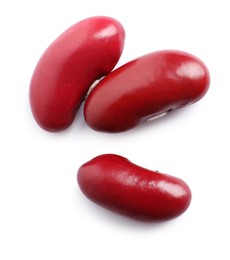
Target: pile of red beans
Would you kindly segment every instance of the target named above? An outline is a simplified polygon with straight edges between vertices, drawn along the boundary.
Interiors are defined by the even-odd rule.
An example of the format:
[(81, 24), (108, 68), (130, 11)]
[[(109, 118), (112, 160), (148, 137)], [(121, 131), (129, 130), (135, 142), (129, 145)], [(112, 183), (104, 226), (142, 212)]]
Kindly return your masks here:
[[(32, 76), (30, 87), (30, 102), (33, 115), (39, 126), (45, 130), (52, 132), (62, 131), (71, 125), (80, 106), (84, 101), (84, 115), (87, 125), (97, 131), (115, 133), (129, 130), (142, 123), (159, 117), (172, 111), (189, 105), (201, 99), (209, 89), (210, 77), (207, 67), (200, 59), (186, 52), (175, 50), (162, 50), (143, 55), (113, 70), (121, 55), (124, 47), (125, 33), (123, 26), (116, 20), (110, 17), (98, 16), (85, 19), (72, 26), (60, 35), (46, 50), (39, 60)], [(155, 221), (168, 220), (179, 216), (189, 207), (191, 200), (191, 192), (189, 186), (182, 180), (176, 177), (143, 168), (118, 155), (112, 154), (104, 154), (96, 157), (82, 165), (78, 170), (77, 179), (80, 189), (89, 199), (106, 208), (133, 218), (141, 220)], [(95, 86), (89, 91), (91, 85)]]

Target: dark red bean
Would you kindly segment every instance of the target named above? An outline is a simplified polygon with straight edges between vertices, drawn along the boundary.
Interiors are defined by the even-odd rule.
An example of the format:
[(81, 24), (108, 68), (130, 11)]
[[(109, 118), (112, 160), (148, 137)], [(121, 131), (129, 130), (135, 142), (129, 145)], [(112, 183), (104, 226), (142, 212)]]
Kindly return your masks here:
[(89, 199), (102, 206), (113, 211), (135, 218), (145, 220), (151, 220), (155, 221), (164, 220), (168, 220), (179, 216), (187, 209), (190, 204), (191, 198), (191, 192), (187, 184), (179, 178), (146, 169), (134, 164), (125, 158), (114, 154), (106, 154), (96, 157), (83, 165), (78, 169), (77, 179), (80, 189)]
[(87, 124), (94, 130), (106, 132), (118, 132), (130, 129), (145, 121), (158, 116), (193, 103), (201, 99), (205, 94), (209, 88), (210, 78), (208, 70), (204, 63), (196, 57), (186, 52), (166, 50), (154, 52), (136, 59), (126, 64), (115, 70), (101, 80), (88, 97), (85, 104), (84, 113)]
[(92, 17), (79, 22), (68, 29), (63, 33), (49, 46), (40, 59), (36, 67), (31, 80), (30, 89), (30, 103), (34, 118), (41, 127), (48, 131), (54, 132), (63, 130), (71, 124), (79, 107), (92, 83), (108, 73), (114, 68), (119, 59), (123, 49), (125, 34), (122, 25), (117, 21), (112, 18), (99, 16), (100, 17)]

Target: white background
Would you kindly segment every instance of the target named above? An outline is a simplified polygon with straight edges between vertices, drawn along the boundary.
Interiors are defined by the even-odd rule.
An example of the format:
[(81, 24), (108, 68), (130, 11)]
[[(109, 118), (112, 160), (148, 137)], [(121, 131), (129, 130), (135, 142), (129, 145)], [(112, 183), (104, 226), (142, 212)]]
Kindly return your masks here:
[[(229, 155), (230, 139), (229, 115), (230, 83), (230, 40), (229, 33), (230, 27), (229, 0), (207, 1), (195, 0), (127, 1), (91, 0), (76, 1), (66, 0), (62, 1), (8, 0), (0, 3), (0, 141), (0, 259), (4, 260), (21, 259), (25, 260), (76, 259), (133, 259), (183, 260), (206, 259), (230, 259), (229, 241), (230, 227), (229, 201), (230, 197), (229, 177), (230, 173)], [(210, 90), (202, 100), (192, 106), (182, 109), (156, 121), (147, 123), (128, 132), (117, 134), (98, 133), (88, 128), (80, 110), (73, 125), (63, 132), (54, 134), (46, 132), (37, 126), (31, 114), (28, 98), (29, 83), (35, 66), (40, 56), (46, 48), (59, 34), (77, 21), (95, 15), (105, 15), (114, 17), (122, 23), (126, 31), (126, 45), (118, 66), (132, 59), (152, 51), (163, 49), (176, 49), (190, 52), (204, 61), (210, 70), (211, 78)], [(119, 154), (144, 167), (174, 175), (184, 179), (189, 185), (193, 194), (191, 206), (181, 217), (165, 223), (155, 224), (138, 222), (115, 214), (97, 206), (84, 197), (77, 186), (76, 173), (81, 164), (102, 153), (114, 153)]]

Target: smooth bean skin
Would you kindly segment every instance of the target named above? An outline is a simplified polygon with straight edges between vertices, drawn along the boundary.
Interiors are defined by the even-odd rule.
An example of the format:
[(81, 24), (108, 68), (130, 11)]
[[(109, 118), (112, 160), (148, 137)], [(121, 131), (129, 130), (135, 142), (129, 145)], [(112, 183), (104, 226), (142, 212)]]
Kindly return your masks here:
[(172, 219), (182, 214), (189, 207), (191, 200), (191, 191), (187, 184), (181, 179), (168, 175), (160, 173), (156, 171), (152, 171), (134, 164), (125, 158), (121, 156), (113, 154), (105, 154), (98, 156), (84, 164), (79, 169), (77, 175), (77, 180), (80, 188), (84, 195), (96, 203), (108, 209), (135, 219), (145, 221), (163, 221)]
[(75, 24), (65, 31), (49, 46), (41, 57), (33, 73), (30, 85), (30, 102), (33, 115), (37, 123), (44, 129), (51, 132), (55, 132), (60, 131), (66, 128), (71, 124), (80, 105), (93, 82), (110, 72), (117, 63), (123, 50), (125, 35), (122, 25), (116, 20), (109, 17), (97, 16), (85, 19)]
[(93, 129), (97, 131), (108, 132), (119, 132), (128, 130), (150, 119), (193, 103), (201, 99), (206, 93), (209, 87), (210, 81), (210, 77), (209, 72), (205, 64), (199, 59), (191, 54), (180, 51), (170, 50), (162, 50), (145, 55), (134, 60), (116, 69), (99, 82), (87, 98), (84, 109), (84, 114), (87, 124)]

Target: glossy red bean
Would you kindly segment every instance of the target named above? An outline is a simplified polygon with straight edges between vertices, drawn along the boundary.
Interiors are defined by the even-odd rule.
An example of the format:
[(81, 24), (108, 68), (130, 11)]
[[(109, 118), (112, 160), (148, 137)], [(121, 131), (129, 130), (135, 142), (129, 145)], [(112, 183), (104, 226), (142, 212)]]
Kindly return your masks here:
[(49, 46), (40, 59), (32, 76), (30, 87), (30, 102), (34, 118), (41, 127), (48, 131), (59, 131), (64, 129), (71, 124), (79, 107), (92, 83), (108, 73), (114, 68), (119, 59), (123, 49), (125, 34), (122, 25), (117, 21), (112, 18), (100, 16), (98, 17), (93, 17), (83, 20), (72, 26), (63, 33)]
[(89, 199), (106, 208), (137, 219), (157, 221), (164, 220), (168, 220), (179, 216), (187, 209), (190, 204), (191, 198), (191, 192), (187, 184), (179, 178), (146, 169), (132, 163), (124, 157), (112, 154), (105, 154), (97, 157), (84, 164), (79, 168), (77, 176), (78, 183), (81, 190)]
[(190, 54), (179, 51), (166, 50), (154, 52), (136, 59), (126, 64), (115, 70), (104, 78), (99, 83), (87, 98), (84, 111), (85, 119), (88, 125), (94, 130), (108, 132), (118, 132), (130, 129), (145, 121), (179, 108), (186, 106), (195, 102), (202, 98), (209, 88), (210, 78), (208, 70), (204, 63), (196, 57)]

